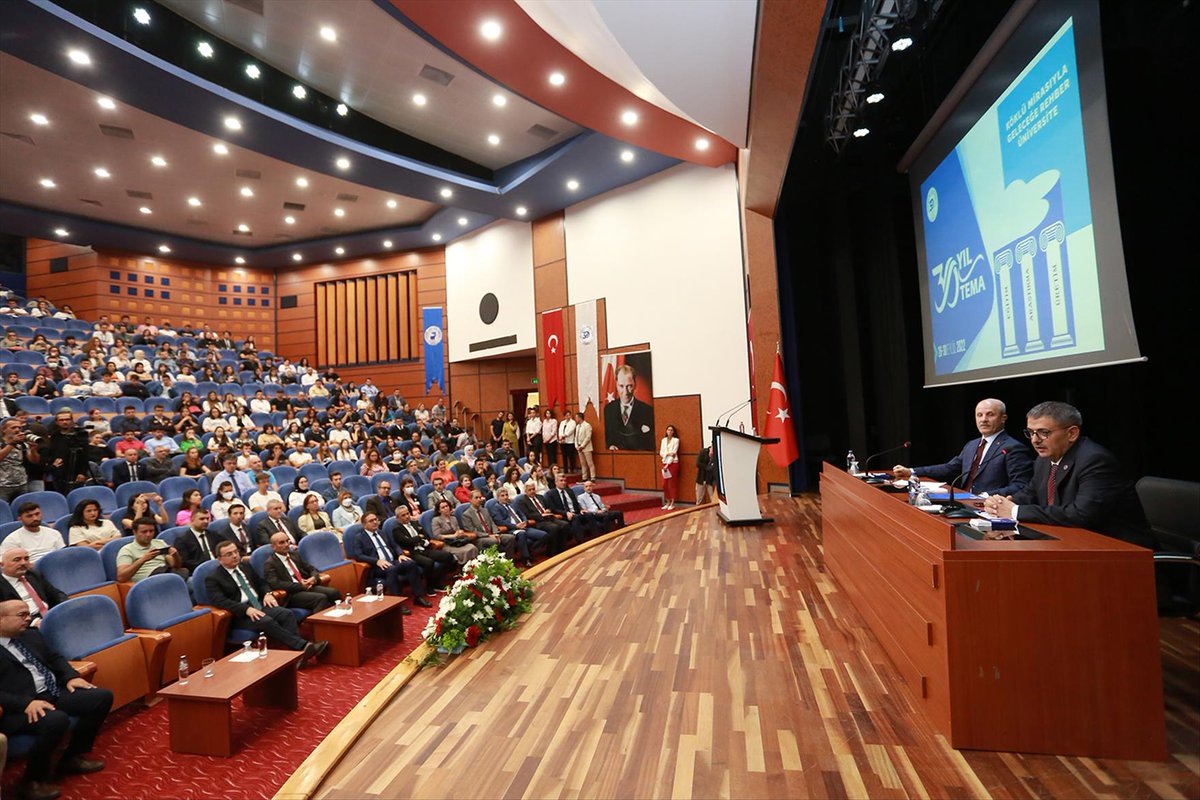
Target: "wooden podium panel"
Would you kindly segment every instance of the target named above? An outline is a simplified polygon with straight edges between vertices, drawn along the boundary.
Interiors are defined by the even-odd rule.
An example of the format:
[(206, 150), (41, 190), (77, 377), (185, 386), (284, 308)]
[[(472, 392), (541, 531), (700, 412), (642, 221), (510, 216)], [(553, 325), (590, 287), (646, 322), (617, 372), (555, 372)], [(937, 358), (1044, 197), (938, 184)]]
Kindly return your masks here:
[(996, 750), (1135, 759), (1165, 760), (1167, 753), (1152, 557), (1148, 550), (1081, 529), (1035, 526), (1055, 539), (1030, 541), (979, 541), (955, 534), (948, 521), (908, 506), (903, 495), (887, 494), (826, 463), (821, 478), (823, 537), (827, 564), (905, 678), (918, 705), (955, 748)]

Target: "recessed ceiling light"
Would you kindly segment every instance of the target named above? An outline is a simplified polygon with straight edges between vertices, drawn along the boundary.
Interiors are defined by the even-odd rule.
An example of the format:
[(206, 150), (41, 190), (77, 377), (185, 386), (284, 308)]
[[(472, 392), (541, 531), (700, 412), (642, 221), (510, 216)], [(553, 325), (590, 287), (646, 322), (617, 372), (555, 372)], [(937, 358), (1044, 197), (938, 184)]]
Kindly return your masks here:
[(902, 51), (907, 49), (912, 46), (913, 40), (909, 37), (902, 37), (892, 42), (892, 51)]
[(232, 116), (224, 117), (224, 124), (227, 129), (237, 131), (243, 129), (239, 119)]
[(448, 199), (452, 197), (453, 192), (449, 187), (444, 187), (438, 192), (442, 198)]
[(517, 206), (515, 211), (517, 215), (523, 217), (527, 215), (527, 208), (524, 206)]
[(167, 161), (161, 155), (156, 155), (151, 158), (151, 162), (154, 166), (159, 167), (163, 167), (167, 166)]
[(386, 202), (386, 206), (390, 209), (394, 209), (399, 205), (395, 199), (388, 199)]
[(390, 240), (384, 240), (382, 244), (385, 249), (389, 249), (393, 247), (393, 242)]
[(138, 209), (141, 214), (146, 215), (150, 215), (152, 212), (150, 208), (146, 206), (143, 206)]
[(501, 37), (503, 30), (499, 22), (495, 20), (485, 20), (480, 27), (480, 32), (483, 37), (490, 41), (496, 41)]
[(460, 226), (466, 226), (469, 221), (467, 217), (459, 217), (457, 221)]
[(350, 168), (351, 164), (348, 158), (343, 157), (336, 160), (335, 164), (339, 169), (343, 170), (347, 170)]
[(112, 110), (116, 108), (116, 104), (115, 101), (108, 97), (102, 96), (97, 99), (98, 105), (107, 110)]
[(107, 169), (103, 167), (98, 167), (93, 170), (95, 175), (99, 178), (106, 179), (111, 177), (111, 173)]
[(339, 207), (340, 208), (335, 208), (333, 212), (335, 216), (340, 218), (345, 216), (345, 210)]
[(580, 185), (578, 181), (573, 179), (567, 181), (566, 186), (568, 190), (573, 191), (577, 191)]
[(207, 41), (200, 41), (197, 46), (197, 50), (201, 56), (208, 58), (212, 58), (214, 54), (214, 49)]
[(697, 138), (694, 144), (695, 148), (700, 151), (705, 151), (709, 149), (710, 143), (708, 139), (701, 137)]
[(261, 72), (258, 66), (254, 64), (248, 64), (245, 68), (246, 75), (252, 79), (259, 79)]
[(289, 225), (293, 225), (296, 221), (294, 216), (285, 216), (284, 220), (285, 224)]
[(862, 138), (868, 135), (870, 132), (869, 128), (861, 127), (853, 131), (853, 136), (856, 138)]
[(67, 237), (70, 233), (64, 228), (59, 227), (54, 230), (55, 235), (62, 237)]
[(622, 113), (620, 118), (623, 124), (630, 126), (637, 124), (639, 117), (635, 111), (627, 110)]
[(80, 65), (90, 65), (91, 61), (90, 56), (84, 51), (76, 49), (68, 50), (67, 57), (73, 62)]
[(621, 161), (626, 163), (630, 163), (634, 160), (635, 156), (633, 151), (626, 149), (621, 152), (620, 157)]
[(47, 178), (42, 178), (39, 182), (42, 187), (47, 188), (56, 188), (56, 184), (54, 180)]
[(197, 197), (192, 196), (188, 198), (187, 202), (189, 206), (198, 207), (202, 205), (201, 200)]
[(250, 186), (242, 186), (239, 191), (242, 196), (248, 198), (253, 197), (254, 193)]
[(168, 245), (164, 244), (158, 247), (159, 252), (166, 254), (171, 253), (171, 249)]
[(309, 186), (309, 181), (304, 177), (298, 177), (295, 182), (297, 186), (301, 188), (305, 188)]
[(328, 26), (321, 27), (319, 32), (321, 37), (327, 41), (334, 42), (337, 40), (337, 34), (335, 30)]
[(212, 148), (214, 152), (219, 155), (227, 155), (229, 151), (226, 145), (222, 143), (215, 143)]
[(301, 253), (295, 253), (291, 256), (293, 260), (298, 262), (302, 260), (302, 256)]
[(345, 254), (345, 250), (344, 247), (338, 246), (340, 247), (335, 248), (335, 254), (340, 256)]
[(502, 107), (506, 106), (507, 102), (507, 98), (501, 94), (495, 94), (492, 99), (493, 105), (498, 107)]
[(139, 24), (148, 25), (151, 21), (151, 15), (144, 8), (138, 7), (133, 11), (132, 16)]
[(336, 113), (340, 116), (347, 116), (349, 110), (347, 105), (343, 103), (339, 103), (335, 109)]
[(550, 74), (548, 79), (550, 84), (554, 86), (561, 86), (565, 83), (566, 79), (564, 74), (560, 72), (554, 72)]
[(423, 94), (418, 93), (413, 95), (412, 100), (413, 103), (418, 106), (425, 106), (427, 102), (427, 97)]
[(497, 146), (500, 144), (501, 140), (499, 135), (493, 133), (488, 135), (487, 140), (490, 145)]
[(35, 124), (43, 126), (49, 124), (49, 119), (44, 114), (38, 113), (34, 113), (30, 115), (29, 119)]
[(441, 234), (439, 233), (434, 233), (431, 238), (435, 242), (440, 242), (443, 238)]
[(303, 99), (307, 96), (307, 92), (304, 86), (297, 84), (292, 88), (292, 94), (298, 99)]
[(241, 256), (237, 256), (234, 260), (235, 264), (241, 265), (245, 263), (245, 258)]
[(250, 233), (250, 228), (246, 223), (242, 223), (237, 226), (237, 231), (244, 233)]
[(885, 99), (885, 95), (881, 92), (876, 92), (867, 96), (866, 101), (869, 104), (876, 104), (880, 102)]

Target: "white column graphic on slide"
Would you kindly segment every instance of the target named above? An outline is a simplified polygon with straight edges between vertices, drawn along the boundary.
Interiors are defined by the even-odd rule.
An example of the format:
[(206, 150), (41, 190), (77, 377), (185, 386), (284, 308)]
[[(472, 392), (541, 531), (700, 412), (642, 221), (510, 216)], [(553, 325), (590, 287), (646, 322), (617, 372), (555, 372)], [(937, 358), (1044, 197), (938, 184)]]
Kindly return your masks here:
[(1040, 249), (1046, 253), (1052, 326), (1051, 348), (1056, 348), (1075, 344), (1069, 329), (1066, 292), (1062, 259), (1062, 247), (1065, 241), (1065, 228), (1061, 220), (1049, 225), (1042, 230), (1039, 237)]
[(1026, 339), (1025, 352), (1035, 352), (1044, 349), (1040, 338), (1040, 332), (1037, 303), (1037, 292), (1034, 280), (1034, 260), (1038, 249), (1036, 240), (1031, 236), (1020, 241), (1016, 246), (1016, 256), (1021, 269), (1024, 314), (1026, 325)]
[(1011, 249), (1007, 249), (995, 255), (995, 270), (998, 275), (999, 291), (998, 296), (999, 308), (1002, 324), (1003, 356), (1012, 356), (1019, 354), (1019, 348), (1016, 343), (1015, 320), (1015, 312), (1013, 306), (1012, 273), (1013, 265), (1013, 255)]

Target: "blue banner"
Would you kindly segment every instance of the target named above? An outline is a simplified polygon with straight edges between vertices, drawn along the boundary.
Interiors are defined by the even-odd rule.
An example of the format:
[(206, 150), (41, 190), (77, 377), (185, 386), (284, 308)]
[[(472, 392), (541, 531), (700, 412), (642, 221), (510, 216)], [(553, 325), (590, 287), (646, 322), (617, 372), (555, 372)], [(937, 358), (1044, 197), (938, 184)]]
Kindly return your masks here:
[(441, 307), (424, 307), (423, 312), (423, 327), (425, 378), (425, 393), (429, 394), (431, 386), (436, 382), (442, 392), (448, 393), (448, 388), (445, 383), (443, 312)]

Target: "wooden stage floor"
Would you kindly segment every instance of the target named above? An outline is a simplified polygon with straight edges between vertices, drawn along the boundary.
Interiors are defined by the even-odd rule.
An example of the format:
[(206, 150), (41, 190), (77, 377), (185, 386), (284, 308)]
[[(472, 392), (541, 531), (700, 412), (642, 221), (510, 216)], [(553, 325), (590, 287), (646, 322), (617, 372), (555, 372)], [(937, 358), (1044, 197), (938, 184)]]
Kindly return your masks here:
[(725, 529), (711, 508), (664, 520), (582, 553), (543, 576), (534, 611), (520, 627), (438, 668), (423, 670), (396, 696), (316, 791), (321, 798), (776, 798), (1027, 797), (1196, 798), (1200, 790), (1200, 625), (1179, 619), (1161, 623), (1172, 758), (1167, 764), (952, 750), (916, 712), (884, 652), (823, 566), (817, 498), (780, 498), (765, 501), (777, 523), (759, 528)]

